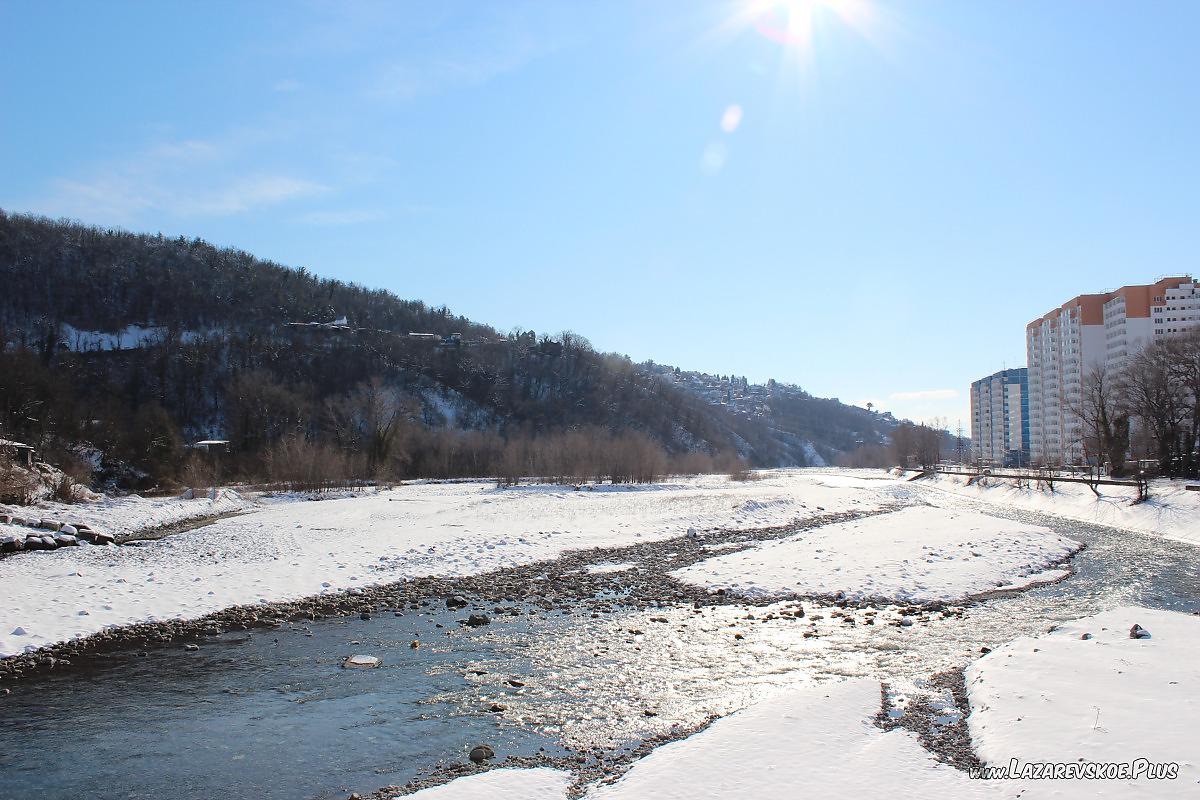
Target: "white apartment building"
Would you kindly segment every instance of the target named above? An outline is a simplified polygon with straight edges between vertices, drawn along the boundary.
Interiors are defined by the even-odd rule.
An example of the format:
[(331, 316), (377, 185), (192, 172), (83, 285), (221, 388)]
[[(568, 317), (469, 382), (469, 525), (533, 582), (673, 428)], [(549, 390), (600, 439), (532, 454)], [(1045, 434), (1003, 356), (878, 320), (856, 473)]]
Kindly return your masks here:
[(1085, 377), (1098, 365), (1111, 371), (1121, 368), (1129, 359), (1150, 342), (1200, 326), (1200, 282), (1188, 277), (1172, 277), (1147, 285), (1128, 286), (1103, 294), (1081, 295), (1026, 326), (1028, 368), (1030, 431), (1030, 456), (1033, 464), (1083, 464), (1089, 459), (1084, 447), (1082, 425), (1077, 415)]
[(1030, 462), (1028, 373), (1027, 368), (1014, 368), (1001, 371), (972, 383), (970, 392), (971, 408), (972, 459), (975, 463), (1011, 467), (1029, 466)]

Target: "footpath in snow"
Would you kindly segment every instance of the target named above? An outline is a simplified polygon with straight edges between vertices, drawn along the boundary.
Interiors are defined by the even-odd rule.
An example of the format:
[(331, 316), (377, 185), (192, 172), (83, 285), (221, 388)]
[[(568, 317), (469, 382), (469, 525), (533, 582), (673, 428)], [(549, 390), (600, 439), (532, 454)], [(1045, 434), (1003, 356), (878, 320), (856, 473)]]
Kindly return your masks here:
[(782, 525), (817, 514), (878, 509), (885, 500), (879, 493), (855, 486), (829, 486), (814, 476), (792, 473), (740, 484), (723, 477), (701, 477), (642, 487), (602, 486), (589, 491), (557, 486), (529, 486), (501, 489), (485, 482), (412, 485), (355, 498), (277, 504), (136, 547), (81, 547), (23, 554), (0, 562), (0, 658), (117, 626), (168, 619), (194, 619), (230, 606), (290, 600), (424, 576), (458, 577), (555, 557), (566, 550), (625, 545), (684, 535), (688, 529), (751, 529)]
[[(746, 798), (874, 798), (919, 797), (928, 800), (968, 800), (1003, 796), (1001, 785), (980, 781), (935, 760), (910, 733), (900, 730), (885, 732), (873, 723), (881, 703), (881, 686), (877, 681), (861, 679), (792, 689), (722, 719), (689, 738), (657, 748), (614, 784), (592, 787), (584, 797), (588, 800), (694, 800)], [(420, 800), (478, 800), (507, 796), (532, 800), (566, 800), (567, 773), (539, 770), (500, 770), (464, 778), (412, 795)]]
[[(914, 485), (929, 487), (958, 496), (1019, 509), (1055, 515), (1086, 522), (1124, 529), (1200, 545), (1200, 492), (1186, 490), (1182, 482), (1163, 480), (1151, 481), (1149, 500), (1135, 504), (1136, 491), (1118, 486), (1100, 486), (1101, 497), (1097, 497), (1086, 484), (1057, 482), (1053, 492), (1029, 482), (1021, 488), (1014, 479), (991, 477), (969, 485), (967, 477), (937, 474), (916, 481)], [(937, 503), (936, 492), (930, 492), (927, 500)]]
[[(1200, 798), (1200, 616), (1141, 608), (1122, 607), (1066, 624), (1043, 636), (1019, 638), (991, 652), (968, 668), (966, 677), (971, 709), (968, 724), (976, 754), (989, 766), (1007, 766), (1012, 758), (1022, 762), (1128, 764), (1138, 759), (1179, 764), (1175, 780), (1074, 780), (1024, 781), (1025, 797), (1088, 798), (1100, 797), (1145, 798)], [(1130, 638), (1132, 625), (1140, 625), (1146, 632), (1143, 638)]]
[(1024, 588), (1034, 583), (1058, 579), (1070, 573), (1058, 564), (1082, 546), (1077, 542), (1040, 527), (979, 514), (926, 507), (913, 507), (853, 521), (820, 527), (786, 539), (764, 543), (746, 550), (714, 557), (673, 573), (680, 580), (713, 589), (722, 588), (742, 596), (759, 598), (793, 594), (830, 596), (842, 592), (849, 600), (880, 599), (912, 602), (954, 602), (992, 590)]

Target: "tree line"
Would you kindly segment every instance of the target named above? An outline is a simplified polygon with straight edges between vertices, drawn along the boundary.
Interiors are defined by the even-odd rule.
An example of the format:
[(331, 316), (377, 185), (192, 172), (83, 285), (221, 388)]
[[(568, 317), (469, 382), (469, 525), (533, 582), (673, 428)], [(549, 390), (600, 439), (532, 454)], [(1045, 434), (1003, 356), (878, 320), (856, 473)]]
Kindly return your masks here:
[[(505, 334), (437, 308), (266, 262), (238, 250), (216, 248), (199, 240), (135, 234), (0, 212), (0, 398), (0, 436), (27, 441), (48, 460), (102, 485), (136, 490), (183, 481), (207, 464), (186, 443), (213, 437), (230, 440), (229, 472), (252, 481), (280, 472), (285, 452), (321, 455), (334, 472), (362, 477), (449, 477), (511, 474), (513, 464), (523, 463), (530, 474), (568, 476), (586, 472), (578, 464), (565, 469), (547, 454), (566, 442), (590, 455), (604, 474), (626, 480), (691, 466), (694, 472), (742, 461), (759, 466), (798, 464), (796, 453), (763, 423), (730, 414), (619, 355), (597, 352), (582, 336), (518, 330)], [(155, 328), (155, 334), (132, 349), (78, 351), (63, 333), (68, 325), (78, 330), (111, 333), (131, 324)], [(367, 436), (370, 390), (400, 405), (394, 437)], [(449, 347), (407, 336), (410, 331), (440, 334), (461, 333), (468, 344)], [(291, 321), (328, 321), (347, 315), (352, 324), (343, 330), (288, 326)]]
[(1103, 366), (1093, 367), (1084, 379), (1079, 402), (1072, 411), (1081, 423), (1081, 443), (1086, 463), (1106, 464), (1114, 477), (1126, 474), (1133, 466), (1130, 461), (1154, 460), (1161, 475), (1177, 477), (1200, 477), (1200, 333), (1200, 328), (1154, 341), (1128, 359), (1121, 368), (1110, 370)]

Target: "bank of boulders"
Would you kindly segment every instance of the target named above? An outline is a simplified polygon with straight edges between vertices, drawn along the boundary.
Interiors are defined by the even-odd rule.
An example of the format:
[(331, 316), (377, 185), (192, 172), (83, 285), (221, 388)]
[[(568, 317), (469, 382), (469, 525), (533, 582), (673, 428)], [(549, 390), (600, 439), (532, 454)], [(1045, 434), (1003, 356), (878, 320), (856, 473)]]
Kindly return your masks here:
[(24, 518), (7, 514), (0, 514), (0, 525), (7, 526), (0, 530), (0, 552), (7, 553), (20, 551), (51, 550), (61, 547), (78, 546), (82, 541), (91, 544), (114, 544), (114, 537), (106, 532), (98, 531), (81, 522), (70, 522), (41, 518)]

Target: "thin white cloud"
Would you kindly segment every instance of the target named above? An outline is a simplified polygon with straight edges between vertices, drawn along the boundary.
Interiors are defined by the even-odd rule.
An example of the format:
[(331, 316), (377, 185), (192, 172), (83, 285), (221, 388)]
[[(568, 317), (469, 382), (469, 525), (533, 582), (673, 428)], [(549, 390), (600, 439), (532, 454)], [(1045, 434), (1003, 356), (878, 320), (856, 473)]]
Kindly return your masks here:
[(959, 392), (954, 389), (931, 389), (927, 390), (923, 390), (904, 392), (897, 392), (889, 395), (889, 399), (895, 401), (926, 400), (950, 400), (958, 398)]
[(380, 210), (364, 210), (335, 210), (315, 211), (303, 214), (298, 217), (297, 221), (304, 224), (322, 226), (339, 226), (361, 224), (378, 221), (387, 217), (386, 213)]
[(328, 192), (329, 187), (309, 179), (285, 173), (265, 171), (247, 173), (244, 167), (246, 145), (198, 140), (158, 143), (122, 160), (97, 166), (87, 177), (62, 178), (51, 181), (48, 194), (33, 204), (32, 210), (52, 216), (65, 216), (122, 224), (136, 224), (141, 216), (156, 212), (181, 217), (234, 215)]
[(535, 48), (519, 45), (510, 49), (483, 53), (469, 53), (421, 61), (396, 61), (384, 66), (366, 91), (369, 98), (378, 100), (393, 101), (406, 101), (455, 89), (481, 85), (496, 77), (516, 70), (540, 54)]
[(314, 196), (329, 191), (328, 187), (318, 183), (285, 175), (266, 174), (237, 180), (195, 197), (172, 198), (171, 211), (182, 216), (202, 215), (223, 216), (241, 213), (262, 207), (271, 206), (294, 199)]

